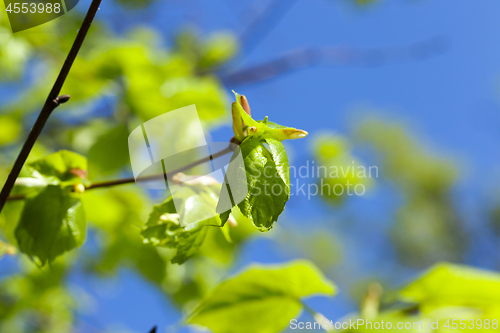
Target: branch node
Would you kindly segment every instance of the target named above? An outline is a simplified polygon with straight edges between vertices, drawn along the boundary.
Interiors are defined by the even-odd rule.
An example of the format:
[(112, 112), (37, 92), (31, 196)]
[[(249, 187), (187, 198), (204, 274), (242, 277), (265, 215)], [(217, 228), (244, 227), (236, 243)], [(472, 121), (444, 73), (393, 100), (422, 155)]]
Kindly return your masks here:
[(70, 98), (70, 96), (68, 95), (62, 95), (58, 96), (55, 100), (58, 105), (61, 104), (63, 104), (67, 102)]

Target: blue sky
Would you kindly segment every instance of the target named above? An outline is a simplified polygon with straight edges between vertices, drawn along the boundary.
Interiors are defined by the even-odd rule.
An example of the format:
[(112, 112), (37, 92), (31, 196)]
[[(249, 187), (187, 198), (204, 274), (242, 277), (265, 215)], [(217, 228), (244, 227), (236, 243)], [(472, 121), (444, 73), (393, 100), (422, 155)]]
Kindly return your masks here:
[[(483, 0), (480, 4), (467, 1), (381, 1), (377, 4), (360, 9), (345, 1), (313, 0), (296, 0), (293, 5), (264, 37), (253, 48), (237, 62), (241, 68), (261, 63), (293, 49), (305, 47), (343, 46), (368, 50), (372, 48), (388, 50), (395, 46), (405, 50), (419, 42), (437, 38), (442, 41), (443, 52), (423, 60), (407, 58), (407, 62), (376, 65), (328, 66), (319, 65), (287, 73), (268, 81), (245, 86), (232, 87), (249, 98), (254, 116), (261, 119), (268, 114), (271, 120), (305, 129), (311, 133), (311, 139), (299, 140), (288, 144), (294, 164), (298, 166), (311, 157), (309, 151), (315, 134), (327, 130), (347, 134), (362, 116), (357, 110), (364, 108), (372, 109), (385, 118), (402, 122), (424, 145), (437, 154), (455, 159), (461, 170), (458, 198), (470, 212), (478, 209), (482, 195), (495, 193), (499, 180), (500, 153), (495, 143), (500, 141), (500, 40), (497, 36), (500, 29), (500, 2)], [(345, 213), (334, 211), (320, 202), (292, 198), (283, 217), (283, 225), (305, 225), (320, 226), (331, 223), (328, 227), (339, 232), (350, 241), (345, 256), (356, 259), (360, 274), (373, 275), (391, 275), (394, 258), (383, 232), (392, 211), (399, 201), (391, 195), (382, 199), (378, 198), (347, 204), (363, 216), (367, 217), (366, 230), (352, 230), (341, 222)], [(111, 25), (120, 31), (125, 31), (142, 20), (164, 32), (167, 38), (176, 34), (187, 19), (205, 33), (219, 30), (244, 31), (254, 1), (219, 1), (166, 1), (153, 11), (116, 18), (114, 11), (103, 8), (103, 14), (112, 19)], [(114, 297), (101, 296), (99, 287), (89, 287), (99, 301), (99, 311), (85, 318), (99, 326), (105, 323), (121, 322), (132, 329), (144, 331), (151, 322), (163, 327), (177, 323), (179, 315), (155, 290), (129, 272), (122, 272), (116, 281)], [(277, 244), (266, 238), (253, 240), (244, 248), (237, 266), (241, 267), (250, 262), (277, 262), (290, 259), (290, 255), (280, 250)], [(332, 300), (316, 299), (310, 303), (331, 318), (336, 319), (356, 309), (345, 293)], [(228, 125), (211, 132), (214, 141), (224, 141), (231, 136), (231, 130)], [(393, 277), (393, 281), (402, 282), (416, 272), (409, 270), (407, 274)], [(263, 0), (254, 2), (263, 7), (268, 2)], [(480, 250), (470, 258), (474, 264), (474, 256), (482, 254)]]

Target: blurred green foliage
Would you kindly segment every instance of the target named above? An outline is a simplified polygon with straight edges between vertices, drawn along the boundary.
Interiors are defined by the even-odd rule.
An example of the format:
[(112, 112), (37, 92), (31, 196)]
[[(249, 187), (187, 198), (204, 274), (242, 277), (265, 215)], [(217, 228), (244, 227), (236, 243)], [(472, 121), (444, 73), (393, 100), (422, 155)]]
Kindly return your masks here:
[(354, 194), (358, 184), (362, 186), (363, 191), (370, 187), (373, 181), (371, 177), (377, 177), (378, 174), (371, 175), (371, 170), (358, 162), (351, 152), (351, 148), (346, 139), (338, 135), (330, 134), (317, 137), (314, 147), (315, 157), (321, 168), (318, 168), (319, 187), (322, 187), (323, 194), (321, 197), (331, 204), (336, 205), (340, 205), (349, 196)]
[(335, 285), (327, 280), (318, 269), (306, 261), (297, 261), (288, 264), (274, 267), (250, 267), (240, 275), (227, 280), (218, 285), (207, 295), (199, 306), (189, 318), (187, 322), (208, 327), (215, 333), (231, 333), (236, 329), (240, 332), (279, 332), (289, 324), (290, 320), (297, 316), (303, 306), (300, 299), (314, 295), (322, 295), (331, 296), (335, 294)]
[(65, 264), (61, 263), (54, 264), (50, 270), (41, 270), (23, 260), (22, 265), (22, 273), (5, 278), (1, 281), (0, 296), (0, 330), (7, 332), (70, 332), (74, 324), (74, 311), (78, 308), (77, 301), (68, 290), (64, 282), (67, 277), (68, 271)]
[[(500, 274), (488, 271), (475, 269), (469, 267), (445, 263), (438, 263), (416, 279), (402, 288), (389, 294), (390, 302), (385, 302), (381, 294), (373, 295), (367, 294), (377, 305), (375, 311), (367, 315), (352, 315), (348, 318), (353, 320), (364, 319), (365, 323), (356, 329), (349, 329), (345, 331), (365, 332), (378, 331), (382, 327), (388, 330), (387, 325), (391, 324), (394, 330), (400, 322), (409, 325), (400, 331), (417, 332), (424, 330), (436, 332), (463, 331), (479, 331), (490, 332), (499, 329), (498, 322), (500, 313), (499, 300)], [(378, 323), (379, 329), (367, 326), (366, 321), (370, 321), (374, 325)], [(383, 308), (379, 313), (379, 303)], [(398, 300), (404, 303), (394, 302)], [(383, 320), (385, 327), (381, 325)], [(422, 326), (418, 326), (420, 322)]]

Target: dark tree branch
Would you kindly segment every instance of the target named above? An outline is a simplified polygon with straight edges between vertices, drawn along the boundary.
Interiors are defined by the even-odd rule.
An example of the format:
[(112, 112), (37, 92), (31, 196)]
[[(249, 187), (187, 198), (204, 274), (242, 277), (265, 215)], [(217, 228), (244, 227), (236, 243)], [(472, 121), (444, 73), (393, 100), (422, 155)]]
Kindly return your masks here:
[(350, 47), (337, 47), (303, 48), (290, 51), (285, 53), (271, 61), (221, 75), (221, 80), (228, 86), (233, 86), (250, 84), (270, 79), (286, 72), (320, 64), (322, 65), (345, 66), (349, 65), (354, 66), (378, 66), (399, 63), (424, 60), (442, 53), (447, 50), (447, 40), (443, 37), (435, 37), (428, 40), (415, 43), (409, 45), (384, 48), (363, 49)]
[[(135, 180), (135, 178), (131, 177), (113, 180), (94, 182), (90, 185), (84, 189), (89, 190), (100, 188), (110, 187), (138, 182), (146, 182), (156, 180), (164, 180), (166, 175), (162, 173), (149, 176), (142, 177)], [(200, 164), (208, 162), (213, 159), (220, 157), (233, 151), (232, 145), (229, 145), (228, 147), (218, 152), (208, 156), (202, 158), (187, 165), (171, 171), (167, 172), (167, 176), (171, 175), (188, 170)], [(14, 195), (7, 198), (7, 200), (12, 201), (19, 200), (23, 200), (27, 197), (24, 195)]]
[(18, 176), (31, 150), (44, 127), (53, 110), (59, 105), (68, 101), (69, 97), (68, 95), (59, 96), (60, 92), (68, 74), (85, 38), (102, 0), (93, 0), (80, 29), (57, 78), (38, 117), (25, 142), (4, 185), (0, 194), (0, 213), (6, 202)]

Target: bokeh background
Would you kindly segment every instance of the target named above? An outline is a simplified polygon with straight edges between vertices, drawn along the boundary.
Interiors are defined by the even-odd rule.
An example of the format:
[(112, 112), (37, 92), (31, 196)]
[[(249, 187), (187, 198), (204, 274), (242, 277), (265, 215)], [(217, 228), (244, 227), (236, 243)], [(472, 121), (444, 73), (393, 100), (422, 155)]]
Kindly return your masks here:
[[(379, 176), (375, 179), (324, 179), (332, 184), (349, 180), (366, 185), (366, 194), (360, 197), (292, 196), (273, 231), (262, 234), (243, 222), (235, 229), (232, 244), (224, 243), (223, 236), (211, 232), (199, 255), (180, 267), (167, 262), (172, 253), (143, 244), (138, 231), (155, 203), (162, 201), (161, 195), (146, 192), (134, 185), (85, 193), (89, 232), (85, 246), (64, 256), (50, 268), (38, 269), (20, 254), (3, 256), (0, 260), (0, 325), (5, 332), (146, 332), (157, 324), (160, 332), (195, 332), (195, 328), (182, 326), (182, 317), (218, 280), (253, 263), (276, 263), (307, 257), (340, 287), (335, 299), (313, 298), (307, 304), (334, 320), (358, 310), (361, 301), (374, 281), (392, 291), (435, 262), (446, 261), (499, 271), (500, 193), (500, 96), (500, 19), (500, 4), (496, 1), (413, 1), (285, 0), (139, 1), (104, 1), (62, 93), (72, 95), (71, 101), (55, 111), (31, 156), (32, 160), (63, 148), (88, 156), (90, 180), (112, 179), (131, 175), (126, 139), (129, 132), (143, 121), (184, 105), (195, 104), (213, 142), (227, 142), (232, 135), (230, 112), (231, 89), (248, 96), (254, 117), (308, 130), (308, 138), (285, 143), (291, 163), (296, 169), (313, 161), (323, 165), (349, 165), (378, 166)], [(90, 1), (81, 0), (73, 12), (39, 27), (12, 35), (3, 7), (0, 20), (0, 178), (3, 183), (63, 61)], [(11, 202), (0, 220), (4, 227), (0, 237), (7, 244), (23, 203)], [(295, 180), (306, 187), (320, 180), (310, 177)]]

